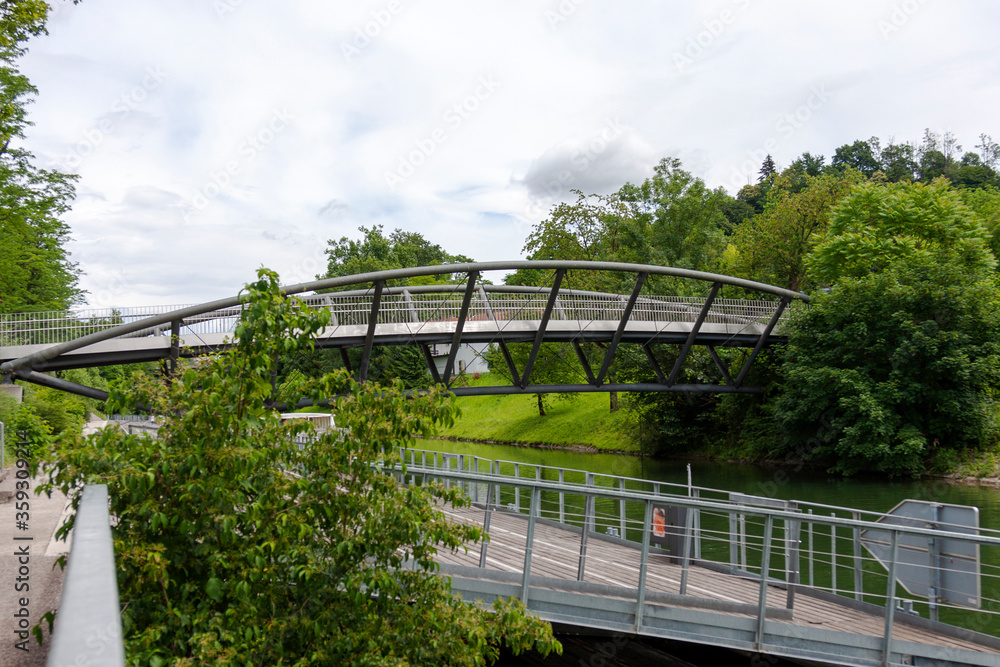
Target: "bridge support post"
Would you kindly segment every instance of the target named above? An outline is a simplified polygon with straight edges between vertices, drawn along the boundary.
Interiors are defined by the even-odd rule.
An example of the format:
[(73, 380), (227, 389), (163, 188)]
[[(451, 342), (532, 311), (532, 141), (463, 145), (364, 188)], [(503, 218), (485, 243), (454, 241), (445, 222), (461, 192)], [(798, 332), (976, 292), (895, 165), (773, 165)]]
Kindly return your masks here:
[(675, 384), (683, 364), (693, 345), (702, 326), (721, 287), (721, 283), (714, 283), (710, 293), (697, 318), (666, 382), (668, 386)]
[(368, 376), (370, 361), (378, 318), (382, 293), (385, 286), (385, 281), (375, 281), (373, 298), (371, 308), (369, 314), (369, 320), (359, 369), (358, 378), (358, 382), (365, 382)]
[(521, 601), (527, 606), (529, 597), (530, 577), (532, 555), (534, 535), (536, 520), (540, 502), (540, 488), (536, 486), (531, 488), (531, 497), (529, 509), (529, 517), (526, 537), (525, 556), (523, 566), (522, 586)]
[(775, 312), (760, 336), (754, 349), (743, 366), (734, 383), (736, 387), (740, 387), (754, 361), (766, 343), (768, 338), (775, 327), (783, 312), (789, 303), (789, 298), (785, 297), (781, 299)]
[(645, 503), (644, 519), (642, 529), (642, 546), (638, 584), (637, 606), (635, 616), (635, 633), (639, 634), (642, 624), (644, 607), (645, 593), (650, 547), (650, 530), (652, 523), (652, 513), (653, 507), (651, 502), (648, 499)]
[(608, 347), (601, 367), (596, 377), (596, 383), (599, 387), (603, 382), (605, 377), (612, 363), (618, 346), (624, 333), (625, 328), (631, 316), (632, 311), (647, 277), (649, 273), (639, 272), (633, 290), (624, 308), (621, 319), (611, 342)]
[(530, 377), (534, 364), (542, 343), (547, 325), (553, 311), (558, 296), (558, 292), (562, 281), (566, 273), (566, 269), (558, 269), (555, 274), (553, 283), (545, 309), (542, 314), (538, 329), (522, 375), (520, 385), (522, 389), (527, 387), (530, 382)]
[(456, 328), (452, 338), (452, 341), (445, 367), (443, 377), (443, 381), (447, 386), (451, 381), (451, 377), (461, 342), (462, 334), (468, 315), (471, 300), (476, 288), (476, 283), (480, 274), (477, 270), (468, 272), (468, 281), (456, 324)]
[(755, 647), (759, 652), (762, 648), (765, 628), (767, 595), (767, 584), (769, 576), (774, 516), (768, 513), (765, 523), (760, 578), (760, 587), (758, 603), (758, 614)]

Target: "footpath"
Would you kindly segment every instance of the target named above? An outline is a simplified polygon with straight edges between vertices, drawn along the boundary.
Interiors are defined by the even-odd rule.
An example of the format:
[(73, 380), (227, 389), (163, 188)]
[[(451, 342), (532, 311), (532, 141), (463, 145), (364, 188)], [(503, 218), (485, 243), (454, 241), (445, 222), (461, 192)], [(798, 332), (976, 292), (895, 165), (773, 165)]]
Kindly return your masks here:
[[(55, 561), (71, 550), (72, 535), (65, 541), (56, 541), (54, 534), (70, 515), (68, 498), (60, 492), (36, 495), (37, 486), (45, 479), (18, 478), (16, 449), (10, 445), (16, 441), (9, 431), (7, 437), (8, 444), (4, 469), (0, 470), (0, 592), (0, 667), (45, 667), (51, 638), (47, 623), (42, 623), (44, 641), (40, 646), (31, 631), (47, 612), (58, 610), (65, 572)], [(107, 422), (91, 421), (84, 428), (84, 435), (103, 427)], [(18, 498), (18, 491), (27, 491), (27, 497)]]

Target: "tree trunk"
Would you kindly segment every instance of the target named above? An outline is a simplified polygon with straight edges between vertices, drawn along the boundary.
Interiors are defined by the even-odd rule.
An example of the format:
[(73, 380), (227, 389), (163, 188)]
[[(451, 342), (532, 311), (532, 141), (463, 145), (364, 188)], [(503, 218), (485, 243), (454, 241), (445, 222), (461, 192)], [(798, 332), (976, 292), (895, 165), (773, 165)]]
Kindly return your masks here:
[(618, 411), (620, 407), (618, 392), (613, 391), (609, 393), (610, 412), (613, 413)]
[(541, 392), (536, 394), (538, 408), (539, 412), (539, 416), (544, 417), (546, 414), (544, 408)]

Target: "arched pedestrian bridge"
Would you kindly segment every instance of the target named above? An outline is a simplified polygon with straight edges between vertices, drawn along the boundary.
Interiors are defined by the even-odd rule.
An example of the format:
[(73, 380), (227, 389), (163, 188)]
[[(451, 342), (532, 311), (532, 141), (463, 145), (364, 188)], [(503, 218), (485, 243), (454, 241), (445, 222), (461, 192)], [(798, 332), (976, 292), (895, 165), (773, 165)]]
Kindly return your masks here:
[[(784, 341), (781, 325), (790, 303), (809, 300), (804, 294), (730, 276), (659, 266), (601, 262), (527, 261), (469, 263), (391, 270), (325, 279), (284, 287), (285, 294), (299, 295), (305, 305), (331, 311), (331, 324), (317, 336), (317, 347), (336, 348), (359, 381), (369, 380), (374, 347), (416, 345), (427, 360), (429, 381), (447, 383), (457, 395), (516, 393), (615, 391), (674, 391), (758, 393), (761, 389), (743, 384), (750, 367), (765, 346)], [(5, 381), (22, 380), (102, 399), (105, 393), (43, 374), (48, 371), (159, 360), (172, 370), (180, 359), (224, 350), (231, 342), (241, 311), (240, 296), (230, 298), (191, 306), (16, 314), (0, 316), (0, 373)], [(507, 385), (480, 387), (455, 387), (458, 351), (465, 343), (498, 350), (505, 361)], [(571, 344), (585, 382), (556, 384), (531, 383), (543, 342)], [(640, 347), (656, 380), (651, 382), (615, 382), (613, 364), (622, 343)], [(676, 382), (693, 346), (705, 346), (718, 371), (718, 383), (682, 384)], [(482, 282), (486, 271), (536, 270), (550, 276), (551, 284), (541, 287), (498, 286)], [(653, 288), (664, 279), (685, 281), (699, 297), (661, 296)], [(625, 286), (622, 293), (594, 292), (573, 286), (593, 284), (599, 275)], [(736, 365), (727, 362), (716, 348), (744, 348), (746, 352)], [(527, 344), (527, 359), (518, 365), (508, 345)], [(449, 281), (453, 284), (396, 286), (412, 278), (420, 282)], [(434, 362), (432, 349), (447, 350), (443, 369)], [(352, 366), (348, 350), (361, 349), (360, 362)], [(722, 298), (723, 287), (739, 298)]]

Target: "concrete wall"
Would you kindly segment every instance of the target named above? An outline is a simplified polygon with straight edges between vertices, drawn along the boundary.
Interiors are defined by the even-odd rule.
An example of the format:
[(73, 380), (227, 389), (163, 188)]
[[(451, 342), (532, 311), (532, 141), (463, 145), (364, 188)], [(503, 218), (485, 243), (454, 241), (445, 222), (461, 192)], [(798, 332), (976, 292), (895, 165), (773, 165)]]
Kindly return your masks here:
[(0, 384), (0, 396), (5, 396), (13, 398), (16, 402), (21, 403), (23, 399), (23, 387), (15, 384)]

